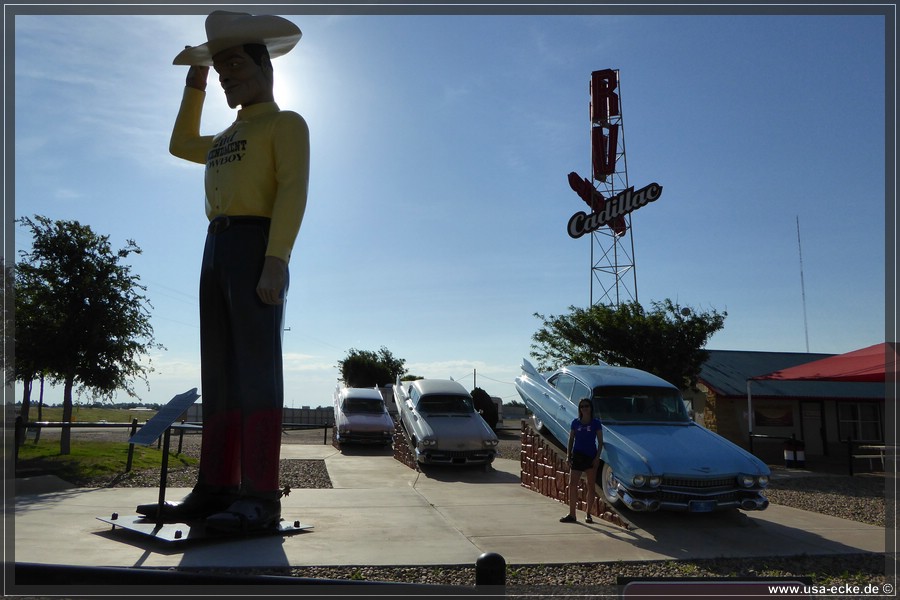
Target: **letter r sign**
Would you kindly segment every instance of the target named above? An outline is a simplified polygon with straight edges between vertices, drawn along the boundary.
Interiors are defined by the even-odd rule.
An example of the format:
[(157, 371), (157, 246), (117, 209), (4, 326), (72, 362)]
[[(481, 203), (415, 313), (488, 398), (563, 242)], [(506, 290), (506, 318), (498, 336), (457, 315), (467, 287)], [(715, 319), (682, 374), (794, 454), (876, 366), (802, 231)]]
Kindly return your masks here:
[(618, 85), (617, 73), (612, 68), (591, 72), (591, 118), (593, 122), (608, 123), (610, 116), (619, 116), (620, 112), (618, 95), (615, 91)]

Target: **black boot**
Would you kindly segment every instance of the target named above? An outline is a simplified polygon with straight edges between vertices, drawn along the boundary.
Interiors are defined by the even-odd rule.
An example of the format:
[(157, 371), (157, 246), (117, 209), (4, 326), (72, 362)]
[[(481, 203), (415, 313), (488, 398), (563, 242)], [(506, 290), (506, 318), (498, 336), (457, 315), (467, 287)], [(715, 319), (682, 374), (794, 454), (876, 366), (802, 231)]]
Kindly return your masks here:
[(226, 509), (232, 504), (237, 496), (236, 492), (231, 492), (219, 490), (211, 491), (196, 487), (180, 501), (176, 502), (153, 503), (140, 505), (136, 508), (136, 513), (150, 518), (178, 522), (202, 519)]

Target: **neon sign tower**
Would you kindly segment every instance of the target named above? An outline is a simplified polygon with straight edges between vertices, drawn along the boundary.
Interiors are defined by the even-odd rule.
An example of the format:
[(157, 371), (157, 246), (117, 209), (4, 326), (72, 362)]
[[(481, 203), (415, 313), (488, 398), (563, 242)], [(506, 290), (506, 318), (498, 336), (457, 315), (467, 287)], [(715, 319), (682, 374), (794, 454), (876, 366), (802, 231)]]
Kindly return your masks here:
[[(611, 198), (628, 187), (624, 132), (621, 110), (621, 97), (618, 91), (618, 70), (593, 71), (590, 85), (591, 145), (593, 186), (606, 198)], [(637, 301), (637, 281), (630, 213), (620, 217), (609, 226), (591, 232), (591, 281), (590, 292), (591, 306), (597, 303), (617, 305), (623, 301)]]
[(591, 238), (590, 304), (617, 304), (638, 300), (631, 217), (631, 212), (659, 198), (663, 187), (654, 182), (638, 190), (629, 185), (628, 178), (618, 70), (607, 69), (592, 72), (590, 83), (591, 159), (591, 179), (584, 178), (573, 172), (568, 175), (570, 187), (590, 206), (591, 213), (578, 212), (569, 220), (568, 231), (570, 237), (577, 238), (589, 233)]

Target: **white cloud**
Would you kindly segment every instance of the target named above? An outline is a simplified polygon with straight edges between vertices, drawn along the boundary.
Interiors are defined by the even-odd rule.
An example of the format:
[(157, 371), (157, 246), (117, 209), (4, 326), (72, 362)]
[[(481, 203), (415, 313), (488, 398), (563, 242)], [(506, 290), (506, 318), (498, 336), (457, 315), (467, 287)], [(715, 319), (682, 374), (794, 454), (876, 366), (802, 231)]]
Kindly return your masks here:
[(331, 371), (335, 371), (335, 361), (325, 362), (321, 356), (298, 353), (287, 352), (283, 354), (283, 368), (285, 372)]
[(149, 357), (143, 354), (140, 362), (145, 365), (149, 364), (153, 371), (150, 376), (151, 381), (194, 381), (197, 386), (200, 380), (200, 369), (199, 358), (193, 361), (189, 360), (170, 358), (160, 355), (154, 355)]
[(85, 197), (84, 193), (68, 188), (60, 188), (55, 191), (54, 196), (56, 199), (63, 200), (74, 200), (79, 199)]

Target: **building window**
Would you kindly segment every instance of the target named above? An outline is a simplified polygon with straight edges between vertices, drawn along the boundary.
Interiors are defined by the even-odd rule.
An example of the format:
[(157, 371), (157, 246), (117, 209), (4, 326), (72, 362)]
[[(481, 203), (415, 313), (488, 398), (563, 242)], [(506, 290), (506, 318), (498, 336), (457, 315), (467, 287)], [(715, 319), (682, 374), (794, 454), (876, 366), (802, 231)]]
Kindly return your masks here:
[(840, 441), (846, 441), (849, 437), (856, 441), (864, 441), (868, 442), (883, 441), (883, 431), (881, 410), (878, 403), (838, 403), (838, 420)]
[(793, 427), (794, 423), (794, 413), (792, 405), (786, 405), (783, 403), (766, 406), (754, 406), (754, 425), (761, 427)]

